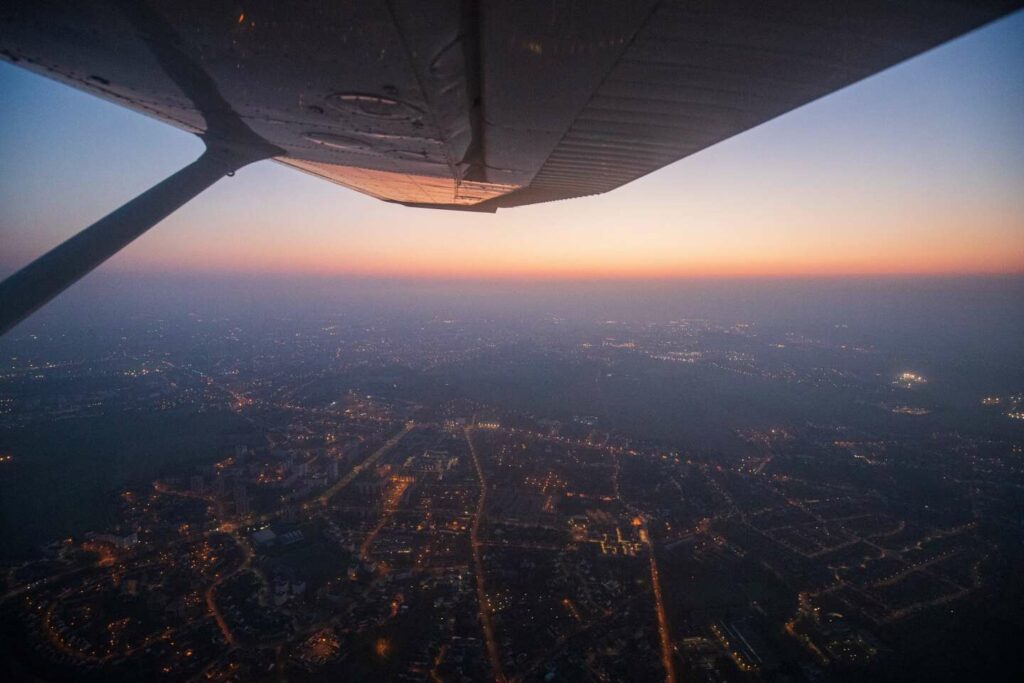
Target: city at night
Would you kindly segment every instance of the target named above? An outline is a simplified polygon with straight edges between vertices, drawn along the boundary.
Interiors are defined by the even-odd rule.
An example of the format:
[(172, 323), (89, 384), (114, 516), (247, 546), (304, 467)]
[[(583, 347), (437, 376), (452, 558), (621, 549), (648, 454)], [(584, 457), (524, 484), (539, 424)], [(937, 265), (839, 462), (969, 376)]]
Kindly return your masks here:
[(0, 679), (7, 681), (723, 682), (1022, 681), (1024, 667), (1024, 134), (1024, 17), (1017, 2), (795, 3), (580, 2), (315, 2), (294, 9), (267, 2), (14, 2), (0, 18), (0, 424)]

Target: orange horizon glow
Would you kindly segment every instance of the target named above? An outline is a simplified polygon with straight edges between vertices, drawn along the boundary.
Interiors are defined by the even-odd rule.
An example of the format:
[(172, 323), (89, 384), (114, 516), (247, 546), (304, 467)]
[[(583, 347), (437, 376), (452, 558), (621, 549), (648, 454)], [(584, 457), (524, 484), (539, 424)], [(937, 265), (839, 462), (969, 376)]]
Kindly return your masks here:
[(921, 277), (1024, 276), (1024, 264), (1015, 263), (1004, 266), (974, 267), (937, 267), (924, 264), (915, 268), (888, 267), (884, 264), (865, 264), (847, 263), (839, 267), (789, 267), (785, 264), (759, 264), (755, 267), (745, 267), (741, 264), (705, 265), (701, 267), (610, 269), (598, 266), (591, 268), (562, 268), (524, 267), (500, 269), (480, 267), (470, 269), (454, 270), (441, 267), (313, 267), (298, 269), (271, 263), (259, 264), (250, 261), (245, 266), (231, 267), (216, 263), (183, 265), (171, 264), (158, 268), (140, 268), (135, 264), (117, 270), (123, 273), (264, 276), (286, 276), (322, 278), (395, 279), (446, 281), (649, 281), (703, 279), (808, 279), (891, 277)]
[[(503, 210), (490, 214), (410, 208), (389, 204), (273, 162), (256, 163), (219, 182), (137, 240), (101, 268), (111, 272), (472, 281), (667, 280), (706, 278), (824, 278), (1024, 275), (1024, 131), (1021, 127), (1024, 12), (791, 112), (602, 195)], [(22, 95), (8, 98), (7, 137), (3, 219), (0, 224), (0, 269), (16, 270), (196, 158), (203, 147), (196, 138), (9, 66), (0, 70)], [(61, 139), (61, 154), (37, 143), (40, 139)]]
[[(177, 225), (161, 226), (111, 263), (115, 269), (165, 272), (443, 280), (663, 280), (670, 279), (994, 275), (1024, 275), (1024, 220), (1015, 211), (956, 211), (936, 206), (937, 220), (923, 207), (889, 217), (889, 225), (879, 221), (886, 208), (862, 206), (859, 216), (843, 205), (767, 213), (762, 226), (758, 214), (717, 209), (713, 198), (676, 221), (660, 211), (638, 211), (636, 227), (621, 228), (597, 210), (604, 202), (597, 200), (562, 204), (548, 226), (530, 227), (515, 210), (494, 216), (454, 214), (380, 205), (383, 216), (374, 216), (359, 233), (336, 229), (332, 221), (316, 216), (299, 227), (275, 228), (270, 222), (256, 227), (244, 217), (232, 219), (225, 213), (226, 224), (215, 230), (195, 229), (186, 214)], [(818, 214), (845, 217), (826, 231), (813, 228)], [(404, 216), (418, 225), (414, 231), (396, 220)], [(700, 229), (693, 225), (723, 225), (717, 229)], [(182, 232), (197, 233), (183, 240)]]
[[(225, 184), (143, 236), (105, 267), (122, 272), (219, 274), (448, 280), (656, 280), (704, 278), (768, 278), (995, 275), (1024, 275), (1024, 212), (1011, 204), (996, 207), (924, 205), (893, 208), (890, 201), (835, 198), (803, 202), (798, 209), (753, 196), (739, 209), (700, 187), (680, 200), (681, 209), (630, 200), (628, 194), (655, 191), (640, 183), (603, 197), (483, 215), (412, 209), (354, 197), (365, 215), (352, 221), (318, 211), (297, 219), (281, 209), (263, 214), (259, 207), (238, 206), (226, 193), (234, 188)], [(627, 225), (617, 213), (601, 210), (635, 204)], [(315, 191), (344, 195), (348, 191), (325, 184)], [(27, 262), (49, 247), (39, 244), (35, 254), (26, 253), (19, 260)]]

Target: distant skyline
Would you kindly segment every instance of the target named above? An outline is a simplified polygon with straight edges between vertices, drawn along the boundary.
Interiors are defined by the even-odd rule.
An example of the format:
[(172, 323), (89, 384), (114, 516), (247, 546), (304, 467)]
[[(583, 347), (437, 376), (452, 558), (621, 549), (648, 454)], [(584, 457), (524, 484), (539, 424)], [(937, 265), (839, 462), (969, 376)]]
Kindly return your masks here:
[[(267, 161), (253, 165), (222, 181), (156, 227), (100, 269), (124, 273), (225, 273), (474, 279), (523, 278), (647, 278), (904, 274), (1023, 273), (1024, 265), (1024, 11), (1018, 13), (604, 195), (501, 211), (493, 215), (408, 208), (383, 202)], [(203, 147), (194, 136), (7, 64), (0, 64), (0, 245), (0, 270), (10, 273), (194, 159)]]

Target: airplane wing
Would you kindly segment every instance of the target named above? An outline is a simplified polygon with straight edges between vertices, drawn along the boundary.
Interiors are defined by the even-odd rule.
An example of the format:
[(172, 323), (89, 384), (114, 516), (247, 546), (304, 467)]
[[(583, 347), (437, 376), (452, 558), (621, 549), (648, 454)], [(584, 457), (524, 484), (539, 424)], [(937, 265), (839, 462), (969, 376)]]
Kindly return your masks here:
[(1020, 1), (863, 0), (859, 2), (714, 0), (542, 0), (489, 1), (375, 0), (234, 0), (33, 0), (12, 3), (0, 13), (0, 53), (6, 60), (192, 132), (208, 136), (231, 130), (269, 144), (269, 156), (284, 164), (384, 200), (414, 206), (484, 211), (603, 193), (951, 39), (1022, 6)]
[(603, 193), (1020, 8), (1023, 0), (843, 0), (301, 0), (14, 0), (0, 9), (0, 55), (6, 60), (199, 135), (207, 148), (199, 159), (0, 282), (0, 335), (8, 330), (213, 183), (249, 163), (268, 158), (378, 198), (411, 206), (493, 212), (497, 209)]

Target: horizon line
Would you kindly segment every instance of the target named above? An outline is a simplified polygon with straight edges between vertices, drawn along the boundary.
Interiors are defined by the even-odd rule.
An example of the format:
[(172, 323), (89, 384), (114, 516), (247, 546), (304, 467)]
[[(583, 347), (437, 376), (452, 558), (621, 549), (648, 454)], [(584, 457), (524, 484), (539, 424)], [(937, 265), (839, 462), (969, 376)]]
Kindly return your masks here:
[[(820, 271), (788, 272), (777, 271), (759, 272), (654, 273), (645, 275), (622, 273), (587, 274), (583, 273), (543, 273), (501, 272), (488, 274), (470, 273), (463, 274), (447, 273), (329, 271), (202, 269), (147, 270), (136, 268), (116, 268), (93, 273), (90, 278), (117, 279), (131, 278), (148, 279), (204, 278), (249, 280), (253, 279), (325, 281), (456, 283), (516, 283), (533, 284), (556, 283), (662, 283), (708, 281), (787, 281), (902, 280), (1011, 279), (1024, 278), (1024, 268), (1012, 270), (891, 271), (865, 271), (831, 272)], [(0, 268), (0, 281), (18, 270)]]

